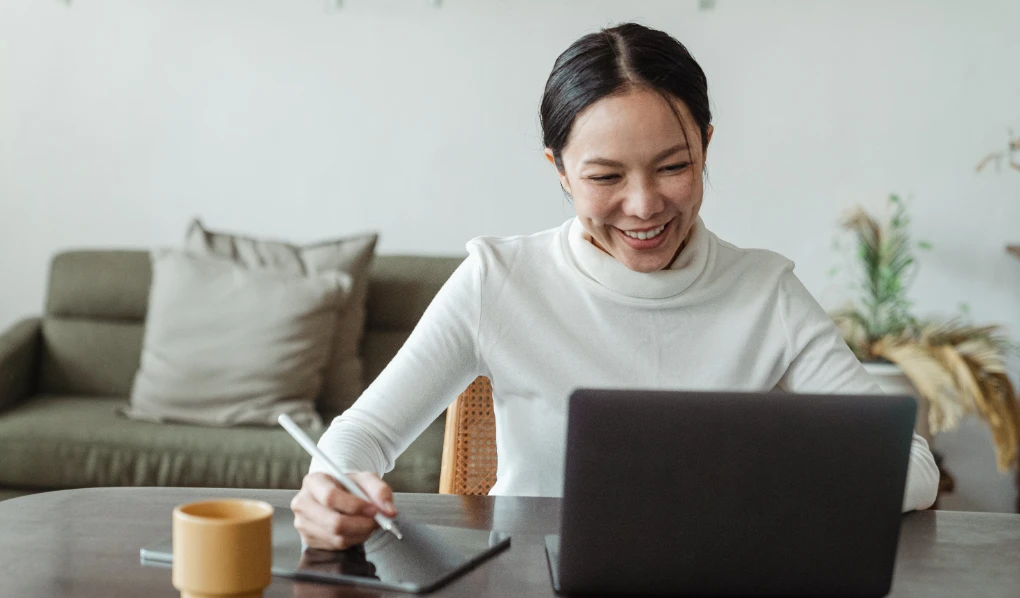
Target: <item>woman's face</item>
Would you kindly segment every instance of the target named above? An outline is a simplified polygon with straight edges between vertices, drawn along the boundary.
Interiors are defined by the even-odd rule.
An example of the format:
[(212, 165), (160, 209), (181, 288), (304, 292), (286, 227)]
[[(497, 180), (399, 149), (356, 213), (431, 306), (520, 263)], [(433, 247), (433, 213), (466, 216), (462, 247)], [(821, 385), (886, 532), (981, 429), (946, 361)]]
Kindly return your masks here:
[[(576, 117), (562, 156), (564, 171), (558, 173), (562, 186), (572, 196), (577, 216), (595, 245), (634, 271), (650, 272), (667, 268), (674, 260), (696, 220), (703, 198), (703, 172), (705, 161), (700, 132), (687, 107), (680, 100), (674, 100), (675, 114), (660, 93), (644, 88), (637, 88), (606, 97), (588, 107)], [(552, 150), (547, 148), (546, 155), (552, 161)], [(677, 112), (683, 120), (683, 128), (677, 118)], [(713, 135), (709, 125), (708, 140)]]

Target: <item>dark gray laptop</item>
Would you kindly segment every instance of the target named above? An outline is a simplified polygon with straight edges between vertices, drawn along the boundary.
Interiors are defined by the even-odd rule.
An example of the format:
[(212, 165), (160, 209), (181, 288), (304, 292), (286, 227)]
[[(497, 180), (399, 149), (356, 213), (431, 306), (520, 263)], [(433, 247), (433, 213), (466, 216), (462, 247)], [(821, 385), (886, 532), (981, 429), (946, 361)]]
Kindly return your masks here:
[(901, 511), (917, 402), (908, 396), (819, 396), (776, 393), (719, 393), (581, 389), (570, 396), (561, 534), (545, 538), (554, 589), (563, 594), (671, 594), (717, 596), (885, 596), (890, 590), (901, 521)]

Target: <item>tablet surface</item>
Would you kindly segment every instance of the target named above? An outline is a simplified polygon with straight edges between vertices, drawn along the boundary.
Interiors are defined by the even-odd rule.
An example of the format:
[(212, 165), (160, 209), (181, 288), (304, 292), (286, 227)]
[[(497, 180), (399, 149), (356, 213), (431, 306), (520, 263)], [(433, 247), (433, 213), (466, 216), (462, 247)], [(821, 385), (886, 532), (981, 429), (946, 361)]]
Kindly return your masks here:
[[(274, 513), (272, 574), (279, 576), (331, 583), (352, 584), (417, 593), (433, 591), (509, 545), (511, 536), (501, 532), (416, 523), (404, 521), (398, 522), (404, 538), (399, 540), (391, 534), (378, 529), (364, 544), (342, 551), (329, 551), (310, 549), (302, 552), (300, 538), (293, 524), (293, 513), (290, 509), (277, 507)], [(141, 548), (141, 564), (163, 566), (172, 564), (172, 542), (169, 538)]]

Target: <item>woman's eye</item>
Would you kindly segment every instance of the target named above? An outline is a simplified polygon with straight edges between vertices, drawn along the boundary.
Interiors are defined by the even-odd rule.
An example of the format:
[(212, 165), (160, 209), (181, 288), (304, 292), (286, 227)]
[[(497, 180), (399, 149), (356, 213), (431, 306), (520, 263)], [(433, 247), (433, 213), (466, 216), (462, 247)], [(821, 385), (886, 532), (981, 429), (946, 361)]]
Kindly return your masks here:
[(608, 175), (599, 175), (589, 176), (588, 179), (597, 182), (608, 182), (613, 181), (619, 178), (619, 175), (613, 174)]
[(683, 162), (685, 163), (679, 163), (665, 166), (661, 169), (667, 172), (677, 172), (682, 170), (688, 167), (690, 163)]

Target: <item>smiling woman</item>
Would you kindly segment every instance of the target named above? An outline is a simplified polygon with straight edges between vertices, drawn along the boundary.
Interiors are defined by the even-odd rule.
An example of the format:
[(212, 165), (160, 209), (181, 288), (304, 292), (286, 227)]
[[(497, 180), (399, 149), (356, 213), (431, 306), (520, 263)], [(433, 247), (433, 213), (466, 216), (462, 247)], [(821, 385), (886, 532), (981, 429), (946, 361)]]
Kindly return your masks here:
[[(666, 33), (632, 23), (585, 35), (559, 56), (549, 77), (541, 105), (545, 153), (575, 207), (576, 217), (551, 230), (509, 238), (478, 237), (467, 244), (468, 257), (441, 289), (398, 354), (350, 409), (334, 420), (318, 446), (363, 487), (371, 501), (360, 500), (345, 491), (315, 461), (293, 503), (296, 526), (309, 547), (336, 549), (363, 541), (376, 526), (371, 516), (378, 511), (394, 517), (390, 488), (379, 476), (393, 468), (396, 457), (479, 375), (491, 379), (498, 462), (493, 495), (556, 496), (562, 494), (568, 396), (578, 387), (706, 390), (785, 391), (822, 394), (881, 394), (878, 387), (848, 348), (834, 324), (793, 273), (793, 263), (774, 252), (738, 248), (717, 238), (700, 219), (706, 154), (713, 133), (705, 74), (684, 46)], [(939, 473), (924, 439), (914, 436), (903, 510), (926, 508), (934, 501)]]
[(706, 77), (686, 48), (668, 34), (634, 24), (626, 24), (581, 38), (557, 59), (547, 83), (540, 111), (548, 160), (556, 167), (562, 187), (571, 196), (587, 239), (634, 271), (650, 272), (671, 266), (697, 218), (704, 192), (702, 180), (707, 150), (713, 132)]
[[(626, 92), (608, 97), (585, 109), (578, 117), (572, 134), (563, 150), (547, 149), (546, 156), (556, 165), (562, 186), (573, 199), (578, 218), (589, 240), (632, 270), (646, 272), (669, 268), (697, 219), (703, 196), (704, 151), (697, 130), (693, 144), (688, 143), (686, 132), (692, 117), (681, 101), (664, 98), (661, 94), (643, 87), (636, 87)], [(705, 147), (713, 129), (708, 125)]]

